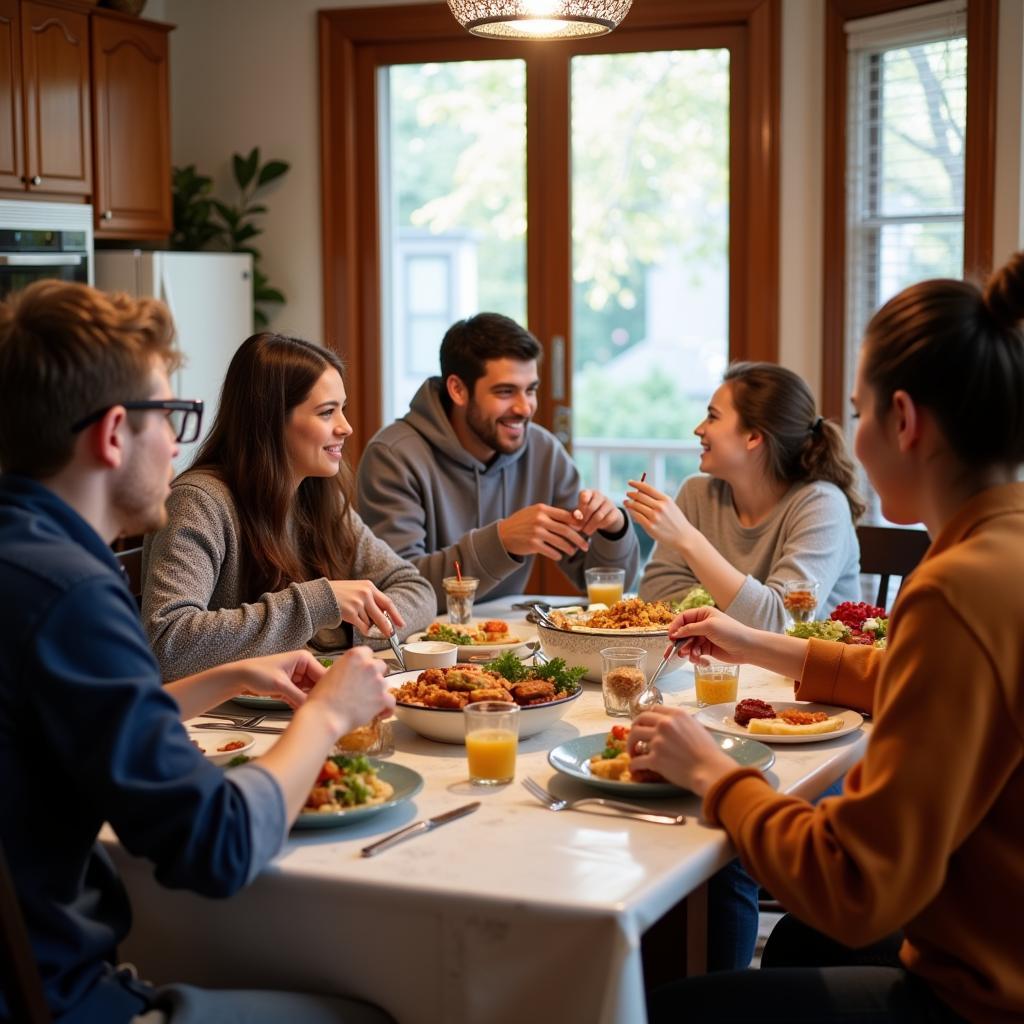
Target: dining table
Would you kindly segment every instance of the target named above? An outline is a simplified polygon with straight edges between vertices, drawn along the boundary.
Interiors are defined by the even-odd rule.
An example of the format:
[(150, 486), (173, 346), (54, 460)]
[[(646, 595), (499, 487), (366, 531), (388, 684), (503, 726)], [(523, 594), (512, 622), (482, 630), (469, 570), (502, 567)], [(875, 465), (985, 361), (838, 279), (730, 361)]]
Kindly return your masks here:
[[(423, 789), (400, 804), (336, 828), (291, 832), (282, 850), (246, 889), (224, 901), (163, 888), (155, 882), (151, 864), (128, 855), (108, 827), (101, 836), (127, 886), (133, 909), (133, 928), (119, 953), (153, 983), (173, 980), (215, 987), (270, 988), (340, 994), (362, 998), (386, 1009), (400, 1024), (542, 1024), (637, 1024), (646, 1020), (643, 938), (683, 906), (690, 907), (685, 933), (678, 938), (682, 972), (701, 970), (708, 879), (736, 855), (725, 832), (702, 821), (700, 799), (689, 793), (639, 801), (654, 811), (687, 816), (687, 824), (671, 826), (598, 813), (548, 810), (519, 783), (527, 776), (565, 799), (603, 795), (584, 782), (555, 770), (547, 758), (553, 748), (626, 721), (606, 716), (599, 684), (584, 681), (582, 694), (553, 726), (519, 742), (515, 783), (487, 788), (469, 783), (465, 746), (429, 741), (397, 721), (393, 725), (395, 751), (387, 758), (422, 775)], [(870, 722), (839, 738), (773, 746), (775, 760), (765, 777), (778, 791), (814, 799), (845, 773), (862, 755)], [(479, 810), (369, 858), (361, 849), (406, 825), (459, 807), (479, 800)], [(793, 681), (750, 665), (740, 667), (739, 696), (781, 701), (793, 699)], [(517, 595), (476, 605), (477, 617), (505, 619), (524, 641), (536, 636)], [(697, 711), (692, 672), (687, 664), (658, 681), (666, 703)], [(253, 754), (276, 742), (272, 734), (257, 733)], [(243, 718), (245, 709), (224, 705)]]

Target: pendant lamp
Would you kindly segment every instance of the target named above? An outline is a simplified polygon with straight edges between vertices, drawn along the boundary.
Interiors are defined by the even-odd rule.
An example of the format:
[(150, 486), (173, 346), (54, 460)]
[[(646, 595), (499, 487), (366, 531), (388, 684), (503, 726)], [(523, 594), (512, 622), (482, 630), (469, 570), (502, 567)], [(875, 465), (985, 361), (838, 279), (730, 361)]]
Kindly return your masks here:
[(632, 0), (448, 0), (448, 4), (457, 21), (472, 34), (484, 37), (514, 39), (559, 39), (595, 36), (610, 32), (619, 24), (630, 8)]

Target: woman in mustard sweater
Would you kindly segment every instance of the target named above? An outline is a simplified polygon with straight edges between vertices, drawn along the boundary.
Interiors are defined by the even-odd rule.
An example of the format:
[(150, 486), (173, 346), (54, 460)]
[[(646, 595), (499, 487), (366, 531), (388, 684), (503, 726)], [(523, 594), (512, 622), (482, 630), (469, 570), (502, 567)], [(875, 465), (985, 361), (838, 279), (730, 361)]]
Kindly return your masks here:
[[(790, 946), (800, 953), (774, 969), (705, 976), (663, 990), (652, 999), (651, 1021), (1024, 1021), (1024, 985), (1020, 933), (1024, 902), (1024, 591), (1024, 485), (1017, 480), (1024, 455), (1024, 253), (1017, 253), (982, 290), (963, 282), (943, 279), (911, 286), (884, 305), (868, 325), (851, 400), (858, 420), (855, 448), (892, 522), (925, 524), (933, 543), (891, 610), (888, 651), (762, 633), (708, 608), (683, 613), (669, 630), (692, 659), (707, 654), (729, 661), (754, 663), (797, 679), (796, 697), (869, 710), (875, 719), (865, 756), (847, 775), (843, 795), (815, 806), (774, 792), (758, 771), (738, 768), (678, 707), (648, 711), (635, 722), (629, 742), (638, 768), (654, 770), (702, 796), (705, 819), (726, 829), (746, 866), (802, 924), (789, 924)], [(886, 966), (864, 950), (895, 931), (903, 931), (898, 960)]]

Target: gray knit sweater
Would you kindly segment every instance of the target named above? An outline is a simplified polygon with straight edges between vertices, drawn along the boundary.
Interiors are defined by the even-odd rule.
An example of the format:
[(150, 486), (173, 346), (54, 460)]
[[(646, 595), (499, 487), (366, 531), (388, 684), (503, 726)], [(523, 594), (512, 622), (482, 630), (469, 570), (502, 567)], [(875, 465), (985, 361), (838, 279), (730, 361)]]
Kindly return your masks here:
[[(167, 504), (168, 524), (146, 540), (142, 568), (144, 581), (142, 619), (166, 682), (232, 660), (280, 652), (311, 645), (320, 650), (338, 649), (353, 644), (352, 627), (340, 625), (340, 611), (327, 578), (289, 584), (285, 589), (243, 604), (240, 588), (240, 528), (233, 496), (225, 484), (207, 471), (188, 471), (174, 482)], [(377, 539), (353, 511), (353, 523), (357, 539), (351, 579), (368, 579), (392, 599), (407, 623), (401, 637), (425, 628), (437, 613), (433, 589), (414, 567)], [(356, 635), (353, 642), (379, 647), (385, 642)]]
[[(729, 485), (711, 477), (700, 475), (687, 478), (675, 500), (686, 516), (728, 562), (748, 577), (725, 611), (735, 619), (757, 628), (780, 632), (788, 622), (782, 599), (786, 580), (815, 579), (819, 582), (818, 618), (824, 617), (843, 600), (860, 601), (859, 570), (859, 548), (849, 506), (838, 486), (822, 481), (793, 485), (765, 520), (753, 527), (744, 527), (737, 518)], [(657, 544), (642, 577), (639, 594), (646, 600), (679, 598), (701, 582), (676, 550)]]

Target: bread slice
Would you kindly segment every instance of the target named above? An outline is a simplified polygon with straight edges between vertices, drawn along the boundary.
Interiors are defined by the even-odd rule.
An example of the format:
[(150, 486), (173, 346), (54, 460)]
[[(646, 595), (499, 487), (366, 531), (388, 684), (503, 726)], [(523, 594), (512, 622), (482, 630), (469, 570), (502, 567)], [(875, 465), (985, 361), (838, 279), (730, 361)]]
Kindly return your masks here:
[(829, 733), (840, 729), (842, 725), (842, 718), (838, 716), (832, 716), (822, 721), (798, 725), (788, 723), (778, 718), (770, 719), (751, 719), (747, 727), (748, 732), (752, 734), (783, 735), (800, 735)]

